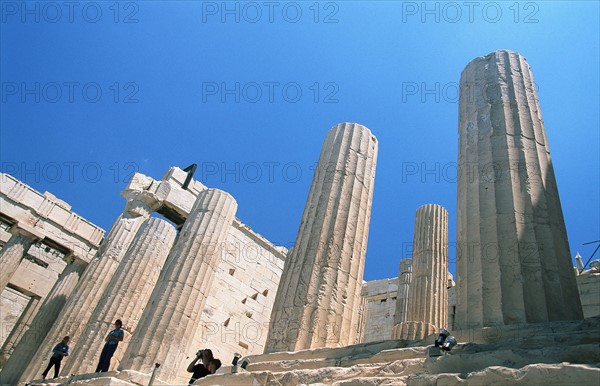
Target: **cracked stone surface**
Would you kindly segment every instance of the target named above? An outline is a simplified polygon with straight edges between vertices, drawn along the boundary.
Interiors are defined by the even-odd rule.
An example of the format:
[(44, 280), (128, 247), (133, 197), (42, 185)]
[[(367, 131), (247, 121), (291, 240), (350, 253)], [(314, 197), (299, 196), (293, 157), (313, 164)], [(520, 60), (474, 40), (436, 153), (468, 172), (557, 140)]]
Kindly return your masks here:
[(294, 246), (287, 257), (273, 308), (265, 352), (270, 352), (322, 347), (340, 347), (355, 342), (358, 336), (361, 302), (361, 292), (371, 210), (378, 144), (377, 140), (366, 127), (353, 123), (344, 123), (335, 126), (330, 130), (324, 142)]
[(475, 59), (468, 64), (461, 75), (459, 110), (459, 166), (457, 220), (457, 294), (456, 325), (460, 328), (530, 322), (581, 319), (583, 315), (571, 260), (569, 246), (546, 134), (531, 70), (524, 57), (513, 51), (501, 50)]

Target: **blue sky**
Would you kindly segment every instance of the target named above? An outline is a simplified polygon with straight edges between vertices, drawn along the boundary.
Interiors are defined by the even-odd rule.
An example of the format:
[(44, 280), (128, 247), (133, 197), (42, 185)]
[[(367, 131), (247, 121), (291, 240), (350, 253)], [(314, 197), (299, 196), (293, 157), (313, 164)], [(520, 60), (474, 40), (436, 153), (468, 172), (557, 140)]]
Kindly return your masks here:
[[(344, 121), (358, 122), (370, 128), (379, 140), (379, 155), (365, 273), (366, 280), (397, 276), (399, 259), (410, 256), (415, 209), (428, 202), (446, 206), (450, 216), (450, 242), (455, 242), (458, 117), (457, 87), (461, 72), (470, 60), (498, 49), (512, 49), (524, 55), (531, 66), (538, 89), (572, 253), (579, 251), (587, 260), (596, 246), (581, 244), (600, 239), (599, 148), (599, 3), (594, 1), (429, 2), (385, 1), (288, 2), (154, 1), (39, 2), (1, 1), (0, 74), (2, 85), (0, 149), (1, 168), (40, 191), (47, 190), (71, 204), (76, 212), (107, 230), (125, 205), (119, 194), (133, 170), (158, 178), (171, 166), (199, 165), (195, 177), (209, 186), (229, 191), (239, 202), (237, 217), (276, 244), (293, 245), (323, 139), (331, 126)], [(455, 253), (450, 247), (452, 272)]]

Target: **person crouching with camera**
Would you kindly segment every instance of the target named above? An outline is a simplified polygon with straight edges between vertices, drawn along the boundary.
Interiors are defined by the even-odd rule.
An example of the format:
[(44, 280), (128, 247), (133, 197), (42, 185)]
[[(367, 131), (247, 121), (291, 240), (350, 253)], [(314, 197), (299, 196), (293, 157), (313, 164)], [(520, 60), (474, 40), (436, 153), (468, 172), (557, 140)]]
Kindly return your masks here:
[[(190, 377), (189, 385), (192, 385), (196, 380), (208, 376), (206, 375), (214, 374), (221, 366), (221, 362), (219, 359), (215, 359), (211, 350), (209, 349), (206, 349), (197, 351), (195, 358), (191, 361), (186, 370), (191, 373), (193, 373), (191, 379)], [(201, 360), (201, 363), (198, 362)]]

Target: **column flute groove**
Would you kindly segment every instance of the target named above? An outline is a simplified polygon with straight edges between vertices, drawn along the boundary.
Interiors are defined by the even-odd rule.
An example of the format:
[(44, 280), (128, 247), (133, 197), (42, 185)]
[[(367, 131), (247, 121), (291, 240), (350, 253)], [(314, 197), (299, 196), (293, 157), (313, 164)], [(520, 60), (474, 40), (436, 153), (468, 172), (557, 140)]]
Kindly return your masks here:
[[(457, 255), (457, 300), (456, 325), (462, 328), (545, 321), (579, 319), (583, 316), (570, 256), (570, 252), (548, 144), (531, 71), (526, 60), (516, 52), (502, 50), (477, 58), (467, 65), (461, 76), (461, 93), (472, 90), (466, 94), (461, 94), (459, 106), (459, 165), (477, 165), (478, 175), (472, 180), (462, 174), (458, 182), (457, 229), (457, 245), (471, 247), (469, 253)], [(490, 164), (494, 167), (493, 173), (489, 173)]]
[(360, 293), (372, 199), (375, 167), (377, 155), (377, 140), (366, 127), (357, 124), (345, 123), (332, 128), (325, 139), (294, 246), (288, 255), (274, 304), (265, 352), (321, 347), (336, 347), (354, 343), (357, 339), (360, 311)]
[(145, 372), (151, 370), (155, 362), (162, 363), (157, 376), (165, 382), (184, 383), (190, 376), (185, 372), (185, 362), (196, 348), (190, 347), (196, 332), (203, 328), (200, 324), (203, 309), (213, 281), (217, 265), (237, 210), (237, 203), (228, 193), (215, 189), (206, 189), (199, 194), (186, 221), (181, 230), (175, 244), (169, 254), (148, 302), (118, 369), (128, 369)]

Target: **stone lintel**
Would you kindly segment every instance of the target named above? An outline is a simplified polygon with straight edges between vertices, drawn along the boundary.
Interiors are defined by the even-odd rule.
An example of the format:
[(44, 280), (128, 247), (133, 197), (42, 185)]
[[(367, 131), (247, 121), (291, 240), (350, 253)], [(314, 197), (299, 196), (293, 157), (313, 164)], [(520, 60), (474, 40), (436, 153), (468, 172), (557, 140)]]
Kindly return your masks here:
[(34, 242), (44, 239), (44, 235), (42, 231), (36, 228), (20, 222), (18, 222), (11, 227), (9, 231), (12, 235), (18, 235), (26, 238)]
[[(188, 173), (179, 168), (180, 167), (173, 166), (165, 173), (161, 179), (161, 181), (168, 181), (172, 183), (181, 188), (188, 176)], [(186, 190), (189, 191), (196, 196), (203, 190), (207, 189), (207, 187), (199, 181), (192, 178)]]
[[(35, 224), (33, 234), (37, 240), (44, 238), (44, 243), (50, 239), (64, 248), (57, 248), (72, 250), (85, 261), (89, 261), (93, 256), (103, 238), (104, 230), (68, 209), (70, 205), (65, 205), (63, 201), (48, 193), (40, 193), (8, 174), (0, 173), (0, 200), (1, 214), (3, 221), (13, 224), (20, 224), (16, 226), (32, 233), (26, 227), (32, 228), (31, 224)], [(42, 237), (35, 232), (41, 232)]]

